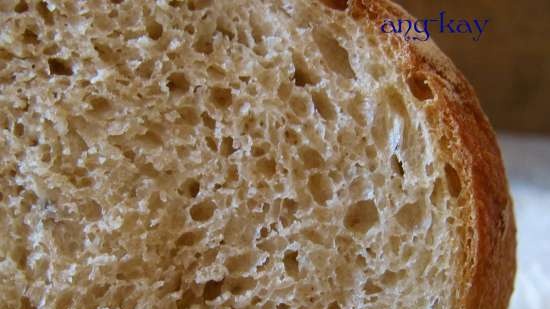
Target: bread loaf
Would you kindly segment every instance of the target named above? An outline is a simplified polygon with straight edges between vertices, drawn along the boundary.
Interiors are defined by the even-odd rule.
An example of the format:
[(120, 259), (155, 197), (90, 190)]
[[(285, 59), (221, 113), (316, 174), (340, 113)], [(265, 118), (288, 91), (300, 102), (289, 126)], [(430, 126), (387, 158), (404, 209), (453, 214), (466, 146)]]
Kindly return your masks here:
[(41, 1), (19, 0), (0, 3), (0, 308), (471, 308), (507, 308), (515, 271), (515, 231), (512, 205), (497, 143), (471, 86), (432, 42), (408, 42), (397, 36), (381, 33), (378, 26), (387, 18), (408, 17), (401, 8), (385, 0), (296, 0), (78, 1), (56, 0)]

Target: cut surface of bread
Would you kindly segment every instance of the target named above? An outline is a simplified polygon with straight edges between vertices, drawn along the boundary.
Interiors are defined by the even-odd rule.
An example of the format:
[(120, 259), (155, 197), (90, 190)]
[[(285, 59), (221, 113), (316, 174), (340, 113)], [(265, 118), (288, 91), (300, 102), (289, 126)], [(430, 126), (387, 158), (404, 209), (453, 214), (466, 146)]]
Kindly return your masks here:
[(0, 308), (507, 308), (515, 270), (515, 231), (513, 213), (498, 145), (470, 85), (432, 42), (404, 42), (400, 37), (379, 33), (381, 20), (407, 15), (401, 8), (385, 1), (309, 1), (301, 0), (243, 1), (190, 0), (186, 1), (39, 1), (19, 0), (0, 3)]

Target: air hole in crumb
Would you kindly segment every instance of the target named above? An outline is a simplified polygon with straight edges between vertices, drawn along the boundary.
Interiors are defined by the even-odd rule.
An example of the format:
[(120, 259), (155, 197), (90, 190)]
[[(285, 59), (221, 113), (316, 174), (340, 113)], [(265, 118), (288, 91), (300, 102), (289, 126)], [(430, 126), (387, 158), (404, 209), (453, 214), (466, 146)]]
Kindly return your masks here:
[(320, 83), (320, 78), (311, 70), (309, 68), (305, 59), (302, 55), (297, 53), (293, 53), (292, 60), (294, 65), (295, 71), (293, 78), (296, 85), (300, 87), (304, 87), (306, 85), (314, 85)]
[(308, 146), (304, 146), (300, 148), (299, 153), (301, 159), (304, 164), (305, 169), (319, 168), (323, 167), (325, 162), (324, 161), (323, 157), (320, 155), (318, 151)]
[(16, 13), (22, 13), (28, 10), (29, 8), (27, 2), (23, 0), (22, 0), (18, 2), (15, 7), (14, 10)]
[(355, 260), (355, 264), (362, 268), (367, 268), (368, 266), (366, 258), (362, 255), (360, 254), (358, 255), (357, 255)]
[(404, 172), (403, 163), (398, 159), (397, 155), (393, 154), (391, 158), (391, 164), (393, 172), (400, 176), (404, 176)]
[(183, 195), (189, 198), (193, 198), (197, 197), (200, 191), (200, 184), (197, 180), (193, 179), (188, 179), (183, 182), (183, 184), (177, 189), (178, 193)]
[(424, 203), (418, 202), (416, 203), (412, 203), (406, 204), (400, 208), (396, 215), (396, 218), (399, 224), (408, 230), (412, 230), (420, 226), (424, 218), (425, 208)]
[(336, 112), (334, 107), (330, 100), (330, 99), (324, 91), (317, 91), (312, 93), (312, 97), (314, 105), (316, 109), (322, 117), (326, 120), (336, 120)]
[(325, 205), (328, 200), (332, 199), (333, 193), (332, 188), (332, 184), (330, 179), (327, 175), (317, 173), (310, 176), (308, 180), (308, 188), (313, 198), (317, 203), (321, 205)]
[(161, 24), (154, 20), (151, 20), (146, 23), (146, 30), (149, 37), (154, 40), (157, 40), (162, 36), (163, 32), (163, 28)]
[(184, 28), (185, 32), (187, 32), (187, 33), (192, 35), (193, 34), (195, 33), (195, 29), (193, 25), (186, 25)]
[(231, 137), (223, 137), (222, 141), (220, 145), (220, 154), (223, 156), (227, 157), (234, 153), (237, 149), (235, 148), (233, 148), (233, 138)]
[(135, 157), (135, 152), (131, 150), (127, 150), (123, 152), (124, 157), (125, 157), (131, 161), (134, 161)]
[(251, 153), (253, 157), (260, 157), (266, 154), (270, 147), (269, 143), (265, 142), (264, 142), (260, 144), (256, 144), (251, 147)]
[(256, 163), (256, 167), (257, 171), (267, 177), (272, 177), (276, 172), (276, 165), (277, 167), (275, 160), (268, 158), (260, 158)]
[(106, 98), (102, 97), (93, 97), (90, 101), (91, 108), (90, 113), (99, 116), (105, 115), (111, 111), (111, 103)]
[(205, 200), (192, 206), (190, 210), (190, 213), (191, 217), (194, 221), (203, 222), (207, 221), (213, 216), (216, 206), (216, 205), (213, 201), (209, 200)]
[(187, 3), (188, 9), (193, 11), (194, 10), (200, 10), (206, 8), (210, 6), (212, 2), (212, 0), (188, 0)]
[(348, 0), (320, 0), (321, 2), (322, 3), (332, 9), (343, 11), (345, 11), (348, 7)]
[(196, 108), (192, 106), (182, 106), (178, 111), (179, 114), (181, 118), (184, 123), (191, 126), (195, 126), (199, 124), (200, 120), (200, 118), (198, 112)]
[(300, 137), (297, 132), (290, 128), (287, 128), (284, 132), (284, 136), (286, 141), (291, 144), (294, 145), (298, 144), (300, 141)]
[(232, 28), (231, 22), (220, 16), (217, 20), (216, 23), (216, 31), (220, 32), (221, 33), (230, 40), (234, 40), (235, 34)]
[(313, 38), (320, 51), (324, 61), (329, 68), (334, 72), (348, 79), (354, 79), (356, 75), (351, 66), (349, 60), (349, 56), (347, 50), (342, 47), (329, 31), (315, 28), (313, 32)]
[(212, 65), (208, 67), (207, 72), (210, 78), (217, 80), (221, 80), (225, 78), (226, 74), (225, 71), (221, 68), (215, 65)]
[(55, 235), (54, 242), (56, 248), (58, 252), (68, 257), (74, 257), (77, 252), (82, 249), (83, 245), (83, 239), (82, 226), (78, 223), (74, 221), (63, 220), (52, 224), (51, 234)]
[(208, 128), (212, 130), (214, 130), (216, 125), (216, 121), (206, 112), (203, 112), (201, 115), (202, 121), (203, 119), (203, 124)]
[(293, 87), (291, 83), (287, 82), (282, 82), (279, 87), (277, 91), (278, 96), (281, 100), (286, 101), (291, 94), (293, 90)]
[[(147, 200), (147, 206), (151, 212), (154, 212), (161, 208), (166, 203), (161, 200), (160, 195), (158, 191), (156, 191), (151, 193)], [(148, 163), (148, 164), (144, 166), (140, 166), (141, 169), (143, 174), (152, 177), (154, 177), (159, 174), (154, 168), (151, 163)], [(131, 196), (135, 197), (137, 193), (137, 188), (134, 186), (130, 192)]]
[(39, 43), (38, 37), (35, 33), (28, 29), (26, 29), (22, 35), (22, 39), (25, 44), (31, 44), (35, 45)]
[(138, 136), (137, 139), (147, 147), (152, 148), (158, 147), (162, 145), (162, 140), (160, 136), (156, 133), (150, 130), (148, 130), (145, 134)]
[(29, 253), (25, 246), (18, 245), (14, 247), (16, 248), (11, 249), (10, 255), (12, 260), (16, 263), (16, 267), (20, 269), (25, 269), (27, 266), (27, 262)]
[(67, 61), (62, 59), (56, 58), (51, 58), (48, 60), (50, 75), (54, 74), (55, 75), (62, 75), (69, 76), (73, 74), (72, 67), (71, 69), (71, 64)]
[(203, 233), (199, 231), (189, 231), (191, 232), (186, 232), (180, 235), (181, 236), (177, 239), (175, 244), (177, 247), (192, 246), (198, 243), (203, 237)]
[(406, 274), (407, 276), (406, 270), (401, 270), (397, 272), (387, 270), (383, 275), (382, 274), (381, 281), (384, 286), (393, 286), (402, 279), (407, 277)]
[(290, 98), (289, 104), (292, 110), (295, 114), (296, 116), (301, 117), (305, 117), (309, 115), (310, 111), (310, 103), (307, 98), (300, 96), (295, 95)]
[(363, 288), (363, 289), (367, 295), (370, 295), (382, 292), (383, 290), (381, 287), (373, 283), (372, 281), (368, 280), (365, 284)]
[(260, 230), (260, 237), (263, 238), (267, 237), (269, 234), (269, 229), (266, 227), (262, 227)]
[(431, 195), (430, 196), (430, 200), (433, 205), (440, 205), (443, 201), (445, 193), (443, 182), (441, 178), (437, 178), (434, 183)]
[(53, 15), (48, 8), (48, 6), (46, 2), (42, 1), (38, 3), (37, 2), (36, 8), (39, 14), (43, 19), (46, 24), (50, 25), (54, 23)]
[(281, 303), (277, 305), (276, 309), (289, 309), (291, 308), (290, 305), (283, 303)]
[(13, 134), (18, 137), (22, 137), (24, 134), (25, 130), (24, 125), (20, 123), (16, 123), (14, 126), (13, 130)]
[(241, 278), (230, 278), (225, 281), (225, 285), (229, 291), (232, 295), (241, 295), (245, 293), (245, 292), (253, 289), (256, 287), (257, 283), (253, 278), (243, 277)]
[(141, 77), (145, 79), (147, 79), (151, 78), (155, 68), (155, 61), (151, 59), (150, 60), (146, 60), (141, 63), (136, 70), (136, 73)]
[(94, 49), (98, 54), (101, 60), (108, 63), (113, 62), (117, 59), (117, 56), (111, 47), (107, 44), (101, 43), (96, 40), (92, 39), (92, 41)]
[(176, 305), (178, 309), (185, 308), (191, 308), (195, 305), (202, 304), (203, 302), (204, 301), (200, 299), (200, 296), (196, 296), (192, 289), (188, 289), (181, 292), (181, 297), (176, 303)]
[(94, 284), (90, 289), (90, 294), (96, 297), (96, 298), (100, 298), (104, 296), (106, 294), (110, 287), (110, 284), (98, 285), (100, 284)]
[(38, 144), (38, 139), (35, 137), (30, 137), (28, 140), (27, 145), (29, 145), (31, 147), (37, 146)]
[(176, 72), (169, 75), (168, 80), (167, 87), (169, 88), (170, 92), (178, 94), (182, 94), (187, 92), (189, 88), (189, 83), (184, 73), (178, 72)]
[(365, 233), (377, 223), (379, 219), (378, 211), (375, 204), (372, 200), (365, 200), (356, 203), (350, 206), (347, 211), (344, 220), (344, 224), (347, 229), (353, 232), (358, 233)]
[(216, 138), (210, 137), (212, 136), (208, 136), (204, 138), (206, 139), (205, 140), (206, 144), (212, 151), (217, 152), (217, 143), (215, 139)]
[(435, 97), (431, 88), (428, 84), (425, 75), (421, 73), (414, 73), (407, 79), (407, 83), (413, 95), (418, 99), (422, 101), (432, 99)]
[(10, 122), (6, 116), (7, 115), (3, 115), (5, 114), (0, 113), (0, 128), (5, 129), (7, 130), (10, 126)]
[(341, 308), (337, 302), (333, 302), (326, 308), (329, 309), (339, 309)]
[(307, 228), (302, 231), (304, 237), (310, 241), (316, 244), (323, 245), (325, 244), (325, 241), (322, 235), (314, 228)]
[(31, 302), (28, 297), (21, 297), (20, 300), (20, 309), (36, 309), (36, 307), (31, 304)]
[(233, 164), (231, 166), (230, 164), (227, 170), (226, 181), (227, 183), (231, 183), (235, 182), (239, 180), (239, 171), (237, 166)]
[(79, 178), (76, 184), (77, 189), (78, 188), (82, 188), (91, 187), (93, 183), (93, 179), (89, 177), (83, 177)]
[(203, 296), (204, 300), (209, 301), (216, 299), (217, 297), (221, 295), (221, 289), (223, 284), (223, 280), (218, 282), (219, 281), (210, 280), (205, 284), (203, 292)]
[(232, 256), (226, 259), (224, 264), (229, 272), (232, 274), (237, 273), (242, 273), (247, 272), (255, 266), (257, 261), (257, 255), (252, 252), (248, 252), (243, 254)]
[(111, 0), (111, 3), (115, 4), (119, 4), (125, 1), (123, 0)]
[(299, 264), (297, 259), (298, 255), (298, 251), (286, 251), (284, 255), (283, 262), (285, 269), (285, 270), (287, 274), (295, 279), (297, 279), (299, 275)]
[(73, 301), (73, 296), (71, 292), (66, 292), (60, 295), (57, 295), (57, 299), (55, 303), (55, 308), (60, 309), (67, 309), (72, 307)]
[(193, 47), (197, 52), (202, 53), (208, 55), (212, 53), (213, 51), (213, 41), (212, 34), (208, 33), (202, 33), (201, 35), (200, 31), (198, 36), (197, 34), (197, 41), (194, 43)]
[(46, 55), (53, 55), (57, 53), (60, 49), (58, 45), (54, 43), (51, 44), (46, 46), (45, 46), (42, 52)]
[(85, 203), (79, 207), (79, 209), (86, 219), (86, 220), (91, 221), (95, 221), (99, 220), (102, 214), (102, 209), (100, 205), (99, 204), (92, 200), (87, 203)]
[(182, 7), (183, 1), (181, 0), (170, 0), (168, 4), (173, 7), (175, 8), (179, 8), (181, 5)]
[(239, 76), (239, 80), (240, 80), (245, 83), (248, 83), (251, 79), (251, 77), (249, 76)]
[(212, 101), (217, 107), (221, 108), (225, 108), (229, 107), (232, 103), (233, 98), (232, 96), (231, 89), (227, 88), (213, 87), (211, 90), (211, 96), (210, 96)]
[(458, 197), (462, 189), (461, 181), (456, 169), (449, 164), (445, 164), (445, 172), (448, 186), (450, 194), (454, 197)]

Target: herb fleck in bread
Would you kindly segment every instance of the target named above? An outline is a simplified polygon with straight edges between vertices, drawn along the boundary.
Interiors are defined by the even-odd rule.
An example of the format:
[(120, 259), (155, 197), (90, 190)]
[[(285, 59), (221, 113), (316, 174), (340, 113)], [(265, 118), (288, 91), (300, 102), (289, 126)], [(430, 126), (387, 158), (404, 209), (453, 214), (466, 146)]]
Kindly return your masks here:
[(515, 230), (512, 205), (496, 140), (470, 85), (433, 43), (412, 43), (378, 31), (382, 19), (407, 16), (403, 10), (387, 1), (287, 0), (261, 1), (55, 1), (41, 2), (21, 0), (0, 3), (0, 221), (0, 307), (9, 308), (506, 308), (512, 289), (515, 266)]

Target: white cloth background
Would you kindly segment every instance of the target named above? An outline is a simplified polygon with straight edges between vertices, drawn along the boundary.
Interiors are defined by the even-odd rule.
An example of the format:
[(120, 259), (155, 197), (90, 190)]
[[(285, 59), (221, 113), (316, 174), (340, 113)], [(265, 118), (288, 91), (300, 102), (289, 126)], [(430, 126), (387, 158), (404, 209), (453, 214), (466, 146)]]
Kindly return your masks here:
[(518, 250), (517, 254), (518, 260), (518, 271), (516, 277), (515, 288), (510, 307), (512, 309), (550, 309), (550, 138), (534, 137), (502, 134), (499, 139), (506, 166), (512, 192), (515, 202), (515, 211), (518, 230)]

